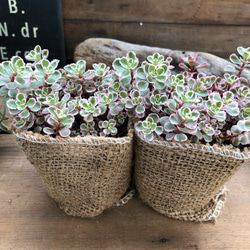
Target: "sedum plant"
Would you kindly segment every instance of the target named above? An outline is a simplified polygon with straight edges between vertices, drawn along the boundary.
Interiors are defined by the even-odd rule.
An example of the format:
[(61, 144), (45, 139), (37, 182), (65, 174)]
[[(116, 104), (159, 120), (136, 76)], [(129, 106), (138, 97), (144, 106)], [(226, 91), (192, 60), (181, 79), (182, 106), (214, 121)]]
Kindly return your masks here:
[(238, 55), (234, 54), (230, 56), (231, 65), (226, 66), (224, 77), (210, 76), (198, 72), (196, 70), (207, 66), (207, 63), (197, 64), (198, 55), (190, 55), (182, 59), (182, 62), (178, 65), (184, 72), (177, 74), (172, 74), (171, 59), (167, 58), (166, 61), (160, 54), (155, 54), (147, 58), (136, 71), (137, 81), (134, 88), (139, 92), (138, 98), (144, 98), (145, 115), (136, 125), (136, 130), (140, 131), (146, 140), (163, 139), (168, 141), (185, 142), (217, 143), (226, 145), (228, 144), (240, 147), (250, 144), (250, 89), (248, 83), (250, 76), (246, 68), (250, 67), (250, 48), (246, 48), (238, 47)]
[[(226, 66), (224, 77), (220, 77), (197, 72), (202, 68), (207, 66), (206, 62), (198, 63), (198, 54), (192, 54), (182, 58), (182, 62), (178, 66), (182, 73), (174, 74), (171, 57), (165, 58), (158, 53), (148, 56), (146, 61), (140, 63), (134, 52), (130, 52), (124, 57), (115, 59), (111, 68), (102, 63), (94, 64), (91, 69), (86, 70), (86, 62), (82, 60), (58, 69), (58, 60), (48, 61), (49, 52), (38, 46), (27, 55), (28, 64), (18, 56), (12, 57), (10, 61), (0, 63), (0, 94), (4, 96), (7, 108), (13, 117), (13, 126), (17, 129), (29, 130), (52, 136), (66, 137), (79, 135), (84, 136), (108, 136), (117, 137), (123, 135), (129, 119), (137, 121), (135, 127), (148, 141), (159, 140), (186, 142), (216, 143), (241, 147), (250, 144), (250, 89), (248, 85), (250, 77), (250, 73), (246, 69), (250, 67), (250, 48), (238, 47), (237, 53), (230, 56), (231, 65)], [(0, 124), (2, 124), (6, 111), (5, 109), (1, 114)]]
[[(10, 61), (5, 61), (0, 64), (0, 94), (4, 96), (5, 104), (12, 116), (14, 129), (30, 130), (36, 132), (47, 135), (64, 137), (80, 135), (85, 136), (89, 135), (96, 136), (110, 136), (117, 137), (125, 134), (128, 122), (128, 116), (125, 107), (132, 85), (134, 69), (137, 67), (138, 60), (133, 52), (129, 53), (126, 57), (118, 59), (114, 62), (114, 69), (111, 69), (102, 63), (98, 64), (94, 64), (92, 69), (86, 70), (86, 62), (83, 60), (65, 66), (64, 68), (58, 69), (58, 60), (48, 61), (49, 50), (42, 50), (40, 46), (36, 46), (34, 50), (30, 51), (26, 58), (29, 62), (25, 63), (23, 59), (17, 56), (12, 57)], [(6, 110), (3, 111), (1, 119), (1, 125), (5, 115)]]

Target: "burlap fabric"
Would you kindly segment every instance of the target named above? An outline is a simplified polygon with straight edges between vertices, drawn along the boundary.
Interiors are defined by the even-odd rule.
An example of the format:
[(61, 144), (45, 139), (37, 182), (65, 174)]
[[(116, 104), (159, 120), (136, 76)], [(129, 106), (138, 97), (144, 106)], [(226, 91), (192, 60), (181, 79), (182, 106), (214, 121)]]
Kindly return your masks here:
[(17, 142), (25, 153), (28, 159), (34, 166), (42, 179), (49, 196), (57, 202), (59, 206), (66, 214), (86, 218), (94, 217), (100, 214), (106, 209), (110, 207), (122, 197), (128, 189), (130, 184), (133, 147), (133, 131), (130, 130), (127, 136), (119, 138), (91, 137), (93, 136), (71, 138), (65, 139), (39, 135), (28, 132), (19, 133), (15, 132), (15, 137)]
[(205, 145), (201, 144), (165, 142), (157, 141), (149, 142), (144, 139), (140, 133), (136, 132), (135, 141), (135, 174), (134, 172), (135, 185), (141, 199), (148, 205), (158, 212), (172, 218), (190, 221), (215, 221), (220, 212), (225, 200), (227, 191), (224, 185), (250, 157), (248, 152), (242, 153), (230, 150)]

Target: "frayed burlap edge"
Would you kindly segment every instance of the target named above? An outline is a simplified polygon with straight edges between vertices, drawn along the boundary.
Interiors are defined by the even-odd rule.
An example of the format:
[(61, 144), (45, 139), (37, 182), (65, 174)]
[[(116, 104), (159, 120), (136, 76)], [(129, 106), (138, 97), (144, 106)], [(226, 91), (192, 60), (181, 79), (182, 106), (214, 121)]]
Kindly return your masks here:
[(170, 148), (190, 149), (201, 150), (199, 151), (210, 152), (216, 154), (222, 155), (226, 157), (231, 157), (235, 159), (244, 160), (250, 159), (250, 152), (248, 148), (244, 148), (244, 150), (242, 153), (239, 149), (232, 147), (224, 146), (221, 147), (216, 144), (212, 146), (208, 145), (205, 145), (201, 143), (189, 143), (183, 142), (165, 141), (161, 141), (154, 139), (153, 141), (149, 141), (145, 139), (141, 133), (135, 130), (135, 134), (143, 141), (149, 144), (154, 145), (164, 146)]
[[(164, 151), (164, 154), (158, 154), (160, 155), (169, 154), (171, 150), (175, 150), (173, 154), (177, 161), (182, 161), (178, 154), (183, 151), (194, 152), (203, 152), (201, 153), (205, 158), (207, 154), (212, 154), (214, 158), (218, 157), (236, 162), (235, 169), (232, 170), (232, 175), (247, 161), (250, 159), (250, 154), (247, 149), (243, 152), (240, 152), (239, 150), (227, 147), (220, 147), (216, 145), (212, 146), (200, 144), (184, 143), (160, 141), (156, 140), (150, 142), (143, 138), (142, 134), (135, 130), (135, 145), (134, 149), (135, 153), (135, 169), (134, 173), (135, 185), (140, 197), (145, 203), (156, 211), (169, 217), (181, 220), (201, 222), (209, 221), (212, 222), (216, 221), (220, 213), (226, 199), (227, 191), (223, 184), (233, 176), (224, 176), (221, 185), (217, 185), (217, 186), (211, 198), (202, 208), (196, 209), (195, 208), (183, 210), (179, 209), (178, 204), (176, 209), (167, 204), (168, 200), (175, 202), (179, 197), (175, 197), (176, 193), (174, 193), (172, 198), (170, 193), (164, 193), (169, 199), (160, 204), (165, 197), (161, 197), (161, 192), (168, 190), (177, 189), (171, 186), (177, 186), (182, 194), (182, 198), (185, 197), (185, 190), (181, 190), (181, 188), (183, 177), (176, 181), (174, 179), (172, 184), (165, 181), (162, 175), (167, 173), (157, 173), (157, 165), (163, 168), (162, 165), (171, 165), (171, 163), (165, 162), (165, 160), (159, 158), (157, 164), (153, 159), (156, 157), (157, 151)], [(181, 176), (184, 173), (177, 172), (176, 174)], [(185, 169), (189, 169), (188, 162), (186, 167), (184, 163)], [(191, 173), (196, 172), (191, 169)], [(156, 184), (152, 184), (157, 179)], [(186, 205), (187, 201), (182, 202)], [(168, 180), (172, 181), (170, 176)], [(178, 165), (175, 161), (174, 165)], [(205, 198), (209, 197), (207, 194)]]
[[(89, 136), (83, 137), (53, 138), (49, 136), (39, 134), (28, 131), (22, 131), (18, 130), (14, 131), (15, 139), (22, 149), (39, 174), (49, 195), (66, 214), (84, 218), (93, 218), (100, 215), (106, 209), (114, 205), (121, 206), (125, 204), (133, 197), (134, 191), (130, 189), (133, 149), (133, 129), (130, 128), (127, 135), (119, 138), (97, 137)], [(42, 153), (45, 150), (53, 155), (47, 160), (46, 155)], [(82, 185), (78, 179), (72, 181), (77, 175), (84, 180)], [(72, 161), (79, 161), (79, 166), (75, 167)], [(93, 159), (87, 159), (90, 152)], [(95, 156), (95, 150), (99, 155)], [(87, 182), (89, 178), (90, 182), (88, 186)], [(103, 187), (97, 187), (103, 184)], [(52, 151), (58, 151), (58, 156), (57, 153)], [(100, 159), (103, 155), (104, 159)], [(49, 172), (53, 172), (51, 176)], [(53, 176), (54, 172), (57, 175)], [(96, 176), (97, 180), (94, 180)]]

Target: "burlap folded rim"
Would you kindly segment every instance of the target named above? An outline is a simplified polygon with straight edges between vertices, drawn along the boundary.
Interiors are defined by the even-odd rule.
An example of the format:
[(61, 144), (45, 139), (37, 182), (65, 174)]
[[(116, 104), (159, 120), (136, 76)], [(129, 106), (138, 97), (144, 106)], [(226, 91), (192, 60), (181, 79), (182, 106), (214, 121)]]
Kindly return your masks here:
[(119, 200), (126, 192), (130, 186), (133, 151), (133, 131), (131, 128), (126, 136), (119, 138), (97, 137), (90, 136), (82, 137), (55, 138), (25, 131), (21, 132), (17, 131), (14, 132), (16, 141), (21, 147), (30, 162), (35, 168), (39, 174), (49, 195), (66, 214), (84, 218), (92, 218), (98, 216), (106, 209), (116, 204), (121, 205), (131, 198), (131, 193), (120, 201)]
[(134, 149), (135, 153), (134, 174), (135, 185), (141, 199), (148, 205), (158, 212), (172, 218), (189, 221), (215, 221), (219, 215), (226, 199), (227, 190), (223, 185), (240, 169), (241, 165), (250, 159), (250, 152), (240, 152), (236, 150), (226, 149), (216, 146), (209, 146), (201, 144), (189, 143), (168, 142), (155, 140), (150, 142), (143, 138), (142, 134), (135, 130), (135, 144)]

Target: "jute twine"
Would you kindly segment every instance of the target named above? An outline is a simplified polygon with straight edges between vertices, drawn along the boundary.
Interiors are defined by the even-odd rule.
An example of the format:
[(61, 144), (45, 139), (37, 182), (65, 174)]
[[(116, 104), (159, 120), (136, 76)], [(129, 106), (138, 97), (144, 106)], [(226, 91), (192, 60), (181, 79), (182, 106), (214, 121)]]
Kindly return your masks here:
[(50, 197), (57, 202), (59, 206), (67, 214), (73, 216), (91, 218), (99, 215), (106, 209), (110, 207), (115, 203), (118, 205), (122, 205), (130, 198), (133, 192), (126, 196), (120, 201), (119, 200), (126, 192), (130, 185), (133, 148), (133, 131), (131, 129), (126, 137), (118, 138), (92, 137), (93, 136), (70, 138), (65, 139), (59, 138), (54, 138), (30, 132), (15, 132), (15, 137), (17, 142), (25, 153), (28, 159), (34, 166), (41, 178)]
[(135, 171), (134, 175), (135, 181), (135, 185), (141, 199), (148, 205), (158, 212), (169, 217), (189, 221), (215, 221), (220, 213), (226, 198), (227, 189), (223, 186), (250, 157), (248, 152), (244, 153), (217, 147), (208, 146), (201, 144), (165, 142), (157, 141), (147, 142), (140, 133), (136, 131), (135, 142)]

